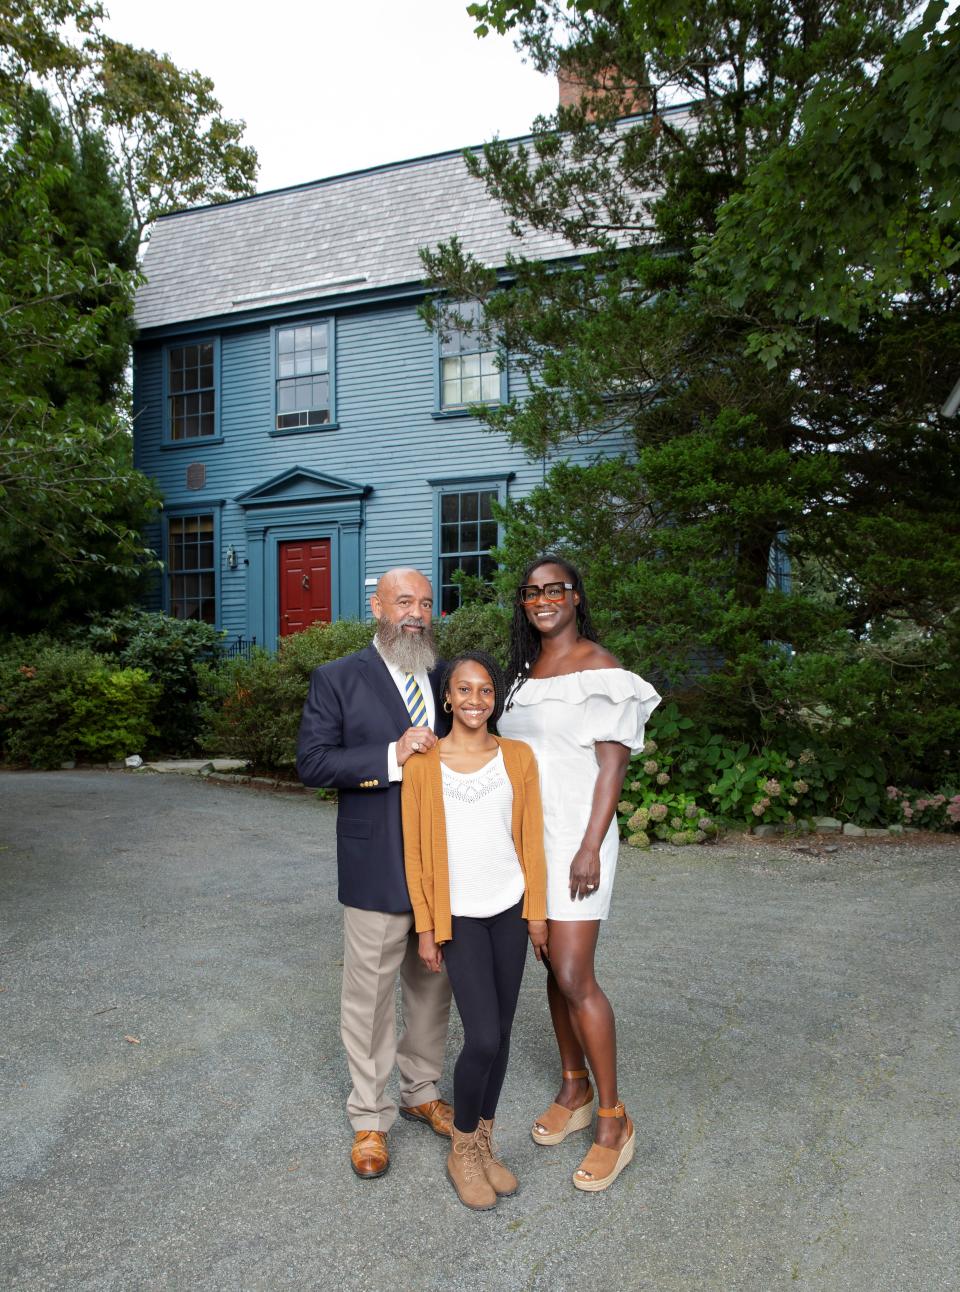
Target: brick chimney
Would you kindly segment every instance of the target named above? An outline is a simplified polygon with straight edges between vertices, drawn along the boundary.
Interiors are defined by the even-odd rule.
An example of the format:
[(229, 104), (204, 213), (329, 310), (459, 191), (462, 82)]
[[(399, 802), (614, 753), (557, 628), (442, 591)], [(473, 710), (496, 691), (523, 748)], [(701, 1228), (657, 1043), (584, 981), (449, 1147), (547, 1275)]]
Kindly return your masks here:
[[(615, 67), (604, 68), (597, 74), (582, 79), (575, 66), (567, 67), (561, 65), (558, 70), (559, 108), (578, 107), (585, 97), (596, 96), (617, 91), (617, 71)], [(649, 110), (649, 98), (646, 92), (628, 83), (619, 88), (621, 99), (619, 116), (631, 116)], [(587, 121), (596, 120), (596, 113), (589, 108), (586, 112)]]

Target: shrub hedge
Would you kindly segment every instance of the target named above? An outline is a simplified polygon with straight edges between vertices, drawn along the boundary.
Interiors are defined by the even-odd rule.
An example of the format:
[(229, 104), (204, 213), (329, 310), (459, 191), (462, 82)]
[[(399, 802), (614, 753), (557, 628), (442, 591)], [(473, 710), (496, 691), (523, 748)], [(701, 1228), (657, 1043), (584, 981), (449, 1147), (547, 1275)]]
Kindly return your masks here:
[(709, 832), (717, 821), (748, 825), (770, 824), (799, 827), (817, 816), (832, 815), (863, 825), (922, 824), (928, 828), (946, 830), (960, 827), (960, 777), (925, 795), (888, 785), (886, 764), (878, 751), (858, 751), (851, 762), (828, 739), (829, 727), (805, 731), (785, 730), (779, 741), (754, 749), (744, 742), (736, 743), (683, 715), (676, 703), (666, 703), (651, 716), (644, 753), (631, 759), (618, 812), (622, 835), (637, 846), (648, 846), (652, 837), (669, 838), (678, 843), (699, 842), (703, 839), (673, 837), (691, 831)]
[(52, 768), (75, 759), (109, 761), (146, 749), (156, 733), (152, 718), (162, 691), (143, 670), (112, 666), (87, 647), (47, 646), (25, 653), (5, 654), (0, 661), (0, 743), (7, 760), (40, 768)]
[(222, 654), (222, 634), (209, 625), (130, 608), (71, 631), (64, 641), (56, 642), (47, 634), (8, 639), (0, 645), (0, 752), (8, 762), (49, 768), (74, 759), (109, 761), (133, 754), (196, 754), (200, 727), (198, 668), (216, 662)]
[(161, 690), (153, 716), (156, 732), (151, 747), (166, 754), (196, 754), (202, 723), (199, 690), (199, 669), (222, 659), (222, 634), (211, 625), (193, 620), (182, 620), (160, 613), (130, 608), (98, 618), (77, 634), (79, 642), (116, 661), (123, 667), (142, 669)]
[[(960, 829), (960, 782), (955, 751), (957, 706), (946, 694), (933, 715), (916, 717), (914, 733), (907, 733), (909, 697), (894, 692), (873, 667), (842, 668), (783, 659), (783, 676), (803, 675), (804, 684), (790, 702), (785, 679), (783, 709), (763, 738), (746, 740), (722, 724), (697, 721), (695, 698), (682, 694), (653, 713), (645, 753), (631, 762), (618, 812), (623, 836), (641, 846), (654, 837), (699, 843), (722, 822), (791, 825), (824, 813), (866, 824), (906, 824), (938, 829)], [(368, 645), (375, 625), (356, 621), (318, 624), (283, 641), (277, 655), (255, 650), (250, 659), (223, 660), (219, 634), (207, 626), (134, 610), (99, 620), (63, 646), (42, 637), (9, 641), (0, 648), (0, 745), (7, 760), (48, 768), (72, 758), (109, 759), (132, 753), (205, 751), (249, 759), (258, 771), (292, 770), (299, 719), (312, 669)], [(491, 601), (469, 604), (435, 624), (440, 652), (447, 659), (466, 649), (485, 649), (504, 662), (510, 613)], [(886, 697), (886, 715), (877, 696)]]

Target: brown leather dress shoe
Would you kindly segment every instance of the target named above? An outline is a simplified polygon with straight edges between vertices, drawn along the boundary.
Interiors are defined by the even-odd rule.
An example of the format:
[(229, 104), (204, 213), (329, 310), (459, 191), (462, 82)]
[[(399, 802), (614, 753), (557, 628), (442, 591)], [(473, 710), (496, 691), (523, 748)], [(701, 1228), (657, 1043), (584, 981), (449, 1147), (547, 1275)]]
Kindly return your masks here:
[(450, 1104), (440, 1099), (436, 1099), (420, 1105), (409, 1107), (400, 1106), (399, 1111), (401, 1116), (407, 1120), (425, 1122), (438, 1136), (450, 1138), (452, 1132), (453, 1122), (453, 1110)]
[(356, 1175), (363, 1179), (377, 1178), (385, 1173), (389, 1166), (389, 1153), (386, 1134), (375, 1130), (362, 1130), (355, 1133), (351, 1154), (351, 1166)]

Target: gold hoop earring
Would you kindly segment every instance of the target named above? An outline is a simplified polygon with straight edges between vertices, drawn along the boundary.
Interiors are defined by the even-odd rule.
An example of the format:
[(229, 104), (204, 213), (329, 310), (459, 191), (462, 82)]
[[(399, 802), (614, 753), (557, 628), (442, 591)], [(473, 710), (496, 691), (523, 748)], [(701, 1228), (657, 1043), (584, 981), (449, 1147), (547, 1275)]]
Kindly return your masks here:
[(442, 707), (445, 713), (449, 714), (452, 713), (452, 706), (448, 700), (443, 700)]

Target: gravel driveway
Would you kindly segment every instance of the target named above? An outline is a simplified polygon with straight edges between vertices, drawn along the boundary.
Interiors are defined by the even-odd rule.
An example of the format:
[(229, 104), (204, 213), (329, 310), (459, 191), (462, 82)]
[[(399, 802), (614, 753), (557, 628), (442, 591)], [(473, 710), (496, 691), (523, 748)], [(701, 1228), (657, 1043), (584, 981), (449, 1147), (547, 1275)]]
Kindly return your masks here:
[(464, 1210), (444, 1177), (444, 1144), (424, 1128), (401, 1121), (390, 1136), (394, 1163), (382, 1181), (358, 1182), (348, 1168), (347, 1075), (337, 1030), (341, 937), (334, 876), (334, 809), (307, 796), (258, 792), (174, 775), (83, 771), (0, 775), (0, 1289), (237, 1289), (336, 1289), (340, 1292), (578, 1292), (606, 1288), (725, 1292), (936, 1292), (960, 1288), (960, 1048), (958, 1044), (960, 843), (931, 836), (838, 842), (836, 853), (797, 852), (783, 840), (622, 854), (611, 920), (601, 935), (600, 971), (618, 1014), (623, 1095), (639, 1129), (637, 1159), (609, 1194), (578, 1194), (568, 1180), (589, 1143), (582, 1134), (551, 1150), (533, 1145), (526, 1128), (551, 1099), (557, 1076), (540, 966), (528, 963), (498, 1126), (502, 1154), (521, 1178), (521, 1192), (487, 1215)]

